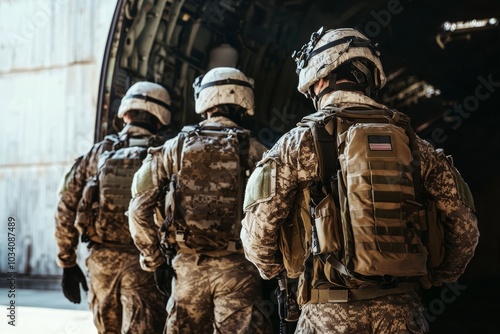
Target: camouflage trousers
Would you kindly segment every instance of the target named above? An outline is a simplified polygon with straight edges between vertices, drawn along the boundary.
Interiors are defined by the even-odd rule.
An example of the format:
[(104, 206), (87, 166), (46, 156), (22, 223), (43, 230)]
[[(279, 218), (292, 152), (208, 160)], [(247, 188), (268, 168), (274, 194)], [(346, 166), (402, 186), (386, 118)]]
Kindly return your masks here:
[(172, 293), (167, 306), (168, 315), (165, 334), (184, 333), (196, 334), (219, 333), (244, 334), (272, 333), (272, 326), (266, 312), (258, 306), (262, 301), (261, 281), (257, 270), (254, 265), (246, 260), (243, 254), (235, 254), (218, 257), (209, 257), (204, 255), (188, 254), (180, 253), (173, 259), (173, 267), (176, 273), (176, 277), (172, 282)]
[(374, 299), (358, 301), (346, 303), (332, 303), (310, 304), (302, 306), (302, 311), (296, 329), (295, 334), (316, 334), (325, 333), (334, 334), (347, 333), (351, 334), (355, 333), (364, 334), (393, 334), (428, 333), (428, 325), (423, 315), (423, 307), (416, 292), (397, 295), (391, 295)]
[(88, 298), (89, 304), (93, 313), (94, 323), (100, 333), (162, 333), (166, 318), (166, 300), (157, 290), (154, 279), (153, 274), (142, 270), (139, 263), (139, 253), (135, 251), (127, 252), (102, 248), (94, 248), (87, 259), (86, 264), (90, 274), (90, 286)]

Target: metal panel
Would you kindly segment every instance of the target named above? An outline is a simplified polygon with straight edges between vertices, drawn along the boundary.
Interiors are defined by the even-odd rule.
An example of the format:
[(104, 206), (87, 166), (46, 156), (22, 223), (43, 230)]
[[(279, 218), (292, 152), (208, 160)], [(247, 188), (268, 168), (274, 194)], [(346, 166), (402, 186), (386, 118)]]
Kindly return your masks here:
[[(106, 38), (114, 9), (115, 2), (55, 0), (14, 0), (0, 2), (0, 35), (8, 38), (0, 38), (0, 95), (2, 103), (0, 129), (1, 138), (0, 155), (0, 239), (0, 272), (7, 272), (7, 227), (8, 217), (16, 218), (16, 269), (18, 273), (42, 275), (52, 275), (61, 273), (55, 262), (57, 252), (54, 237), (54, 215), (57, 203), (56, 190), (63, 174), (76, 157), (87, 151), (93, 143), (95, 115), (99, 75)], [(85, 254), (85, 249), (80, 249), (81, 261)]]
[[(96, 0), (86, 1), (54, 0), (15, 0), (0, 2), (0, 35), (6, 37), (0, 39), (0, 73), (16, 71), (38, 70), (49, 67), (61, 67), (80, 62), (95, 62), (96, 48), (101, 55), (104, 39), (107, 34), (115, 3), (109, 1), (101, 2)], [(100, 56), (97, 61), (102, 61)]]

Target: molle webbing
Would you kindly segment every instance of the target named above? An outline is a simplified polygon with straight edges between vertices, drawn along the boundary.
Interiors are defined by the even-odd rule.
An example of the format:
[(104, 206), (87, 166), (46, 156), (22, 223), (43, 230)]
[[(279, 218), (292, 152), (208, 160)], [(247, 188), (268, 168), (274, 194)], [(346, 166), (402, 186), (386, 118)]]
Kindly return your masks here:
[(314, 255), (325, 258), (324, 273), (315, 273), (313, 277), (323, 276), (334, 285), (353, 287), (366, 280), (372, 282), (377, 277), (411, 277), (425, 275), (427, 252), (421, 239), (425, 224), (420, 195), (421, 191), (420, 158), (416, 138), (407, 116), (396, 111), (385, 109), (371, 109), (359, 106), (346, 109), (331, 107), (306, 117), (299, 124), (311, 128), (318, 159), (320, 175), (324, 189), (329, 190), (334, 201), (322, 201), (322, 203), (335, 203), (332, 210), (319, 205), (314, 209), (316, 230), (319, 246), (313, 251)]
[(226, 128), (219, 126), (188, 126), (183, 129), (179, 137), (178, 152), (180, 169), (178, 173), (178, 194), (177, 198), (180, 216), (175, 219), (175, 238), (178, 246), (186, 252), (201, 253), (206, 254), (221, 251), (241, 251), (232, 246), (234, 241), (239, 239), (241, 213), (242, 209), (242, 198), (245, 173), (248, 169), (248, 163), (249, 133), (239, 129)]
[[(386, 275), (397, 276), (416, 276), (426, 274), (426, 252), (419, 237), (420, 225), (414, 223), (420, 217), (413, 206), (405, 203), (416, 203), (411, 170), (412, 154), (409, 145), (409, 139), (402, 128), (392, 124), (370, 123), (358, 123), (351, 126), (342, 136), (345, 140), (341, 148), (339, 159), (343, 173), (342, 180), (346, 188), (348, 208), (354, 246), (354, 254), (346, 256), (346, 260), (352, 258), (352, 266), (347, 266), (357, 273), (367, 276)], [(372, 209), (373, 216), (362, 216), (350, 212), (361, 209)], [(396, 216), (399, 210), (399, 219), (387, 218)], [(406, 231), (403, 237), (399, 231)]]
[[(131, 192), (130, 188), (135, 172), (139, 169), (142, 164), (142, 159), (128, 159), (124, 160), (112, 159), (108, 159), (100, 173), (104, 174), (100, 182), (100, 196), (106, 199), (105, 203), (124, 209), (123, 214), (128, 207), (131, 197)], [(104, 211), (107, 211), (108, 205), (104, 206)], [(112, 208), (115, 213), (117, 208)]]
[(113, 213), (117, 211), (117, 207), (121, 208), (124, 213), (128, 207), (131, 197), (131, 192), (130, 188), (135, 172), (140, 168), (148, 150), (144, 147), (124, 147), (116, 151), (105, 152), (102, 158), (104, 162), (100, 161), (99, 176), (99, 184), (102, 207), (103, 211), (111, 210)]
[[(131, 198), (131, 187), (133, 178), (137, 170), (141, 167), (143, 159), (146, 157), (148, 144), (151, 142), (152, 137), (140, 137), (138, 138), (128, 138), (124, 140), (115, 140), (111, 149), (107, 150), (101, 154), (98, 164), (99, 200), (99, 210), (95, 225), (95, 230), (97, 235), (103, 243), (107, 244), (124, 245), (134, 245), (128, 229), (128, 222), (125, 213), (128, 209)], [(131, 143), (145, 145), (143, 146), (129, 146), (129, 139)]]

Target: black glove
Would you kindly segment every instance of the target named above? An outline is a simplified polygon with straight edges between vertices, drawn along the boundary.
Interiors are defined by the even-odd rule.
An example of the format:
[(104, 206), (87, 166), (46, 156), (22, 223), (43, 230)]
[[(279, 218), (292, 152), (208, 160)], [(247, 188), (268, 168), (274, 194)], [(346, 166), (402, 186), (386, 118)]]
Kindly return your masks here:
[(154, 273), (154, 277), (156, 284), (157, 289), (165, 296), (169, 299), (171, 292), (171, 282), (173, 277), (175, 277), (175, 273), (172, 267), (165, 262), (156, 269)]
[(78, 305), (81, 301), (80, 290), (80, 282), (84, 290), (88, 292), (88, 288), (85, 276), (78, 265), (63, 269), (62, 285), (62, 289), (65, 297), (70, 301)]

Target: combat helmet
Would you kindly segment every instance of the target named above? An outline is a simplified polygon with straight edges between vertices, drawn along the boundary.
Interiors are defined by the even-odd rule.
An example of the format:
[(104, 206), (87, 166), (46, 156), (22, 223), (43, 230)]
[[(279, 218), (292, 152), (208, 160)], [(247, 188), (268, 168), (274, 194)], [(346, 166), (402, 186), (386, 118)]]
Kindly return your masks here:
[(246, 110), (246, 114), (250, 115), (254, 115), (254, 108), (253, 79), (247, 77), (238, 69), (230, 67), (217, 67), (212, 69), (205, 74), (196, 78), (193, 84), (195, 103), (195, 112), (198, 114), (203, 114), (208, 110), (218, 105), (227, 104), (237, 105)]
[[(380, 53), (368, 38), (360, 32), (351, 28), (343, 28), (325, 31), (322, 26), (318, 31), (312, 34), (309, 42), (302, 47), (299, 51), (295, 51), (292, 56), (296, 62), (299, 81), (297, 89), (308, 98), (313, 98), (316, 107), (321, 97), (327, 93), (337, 89), (348, 90), (363, 90), (368, 96), (372, 96), (385, 85), (386, 79), (379, 57)], [(351, 75), (354, 83), (340, 83), (335, 86), (335, 77), (330, 77), (330, 85), (316, 96), (313, 90), (313, 85), (322, 78), (329, 76), (340, 70)]]
[(132, 110), (143, 110), (155, 116), (162, 125), (169, 125), (171, 118), (171, 100), (168, 91), (162, 86), (156, 83), (141, 81), (132, 85), (127, 91), (121, 102), (118, 112), (118, 117), (122, 118), (127, 111)]

